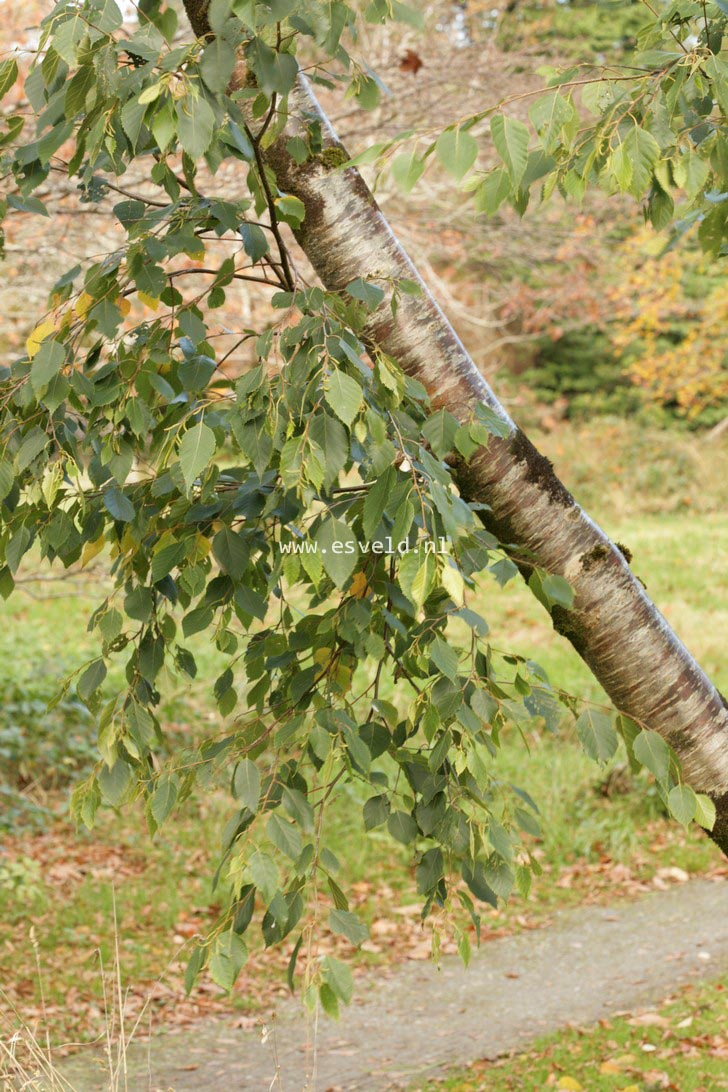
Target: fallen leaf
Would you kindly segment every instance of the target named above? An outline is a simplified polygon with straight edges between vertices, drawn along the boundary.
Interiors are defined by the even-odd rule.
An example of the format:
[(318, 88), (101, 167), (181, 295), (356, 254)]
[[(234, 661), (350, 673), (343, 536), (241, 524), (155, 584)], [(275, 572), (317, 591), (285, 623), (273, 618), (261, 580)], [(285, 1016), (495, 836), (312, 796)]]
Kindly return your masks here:
[(423, 66), (424, 63), (419, 55), (411, 49), (408, 48), (400, 60), (400, 70), (404, 72), (409, 72), (416, 75)]
[(656, 1026), (665, 1027), (669, 1026), (669, 1020), (655, 1012), (645, 1012), (629, 1019), (627, 1022), (630, 1026), (637, 1027), (643, 1027)]
[(684, 883), (689, 881), (689, 874), (684, 870), (675, 866), (658, 868), (656, 875), (662, 879), (670, 879), (678, 883)]

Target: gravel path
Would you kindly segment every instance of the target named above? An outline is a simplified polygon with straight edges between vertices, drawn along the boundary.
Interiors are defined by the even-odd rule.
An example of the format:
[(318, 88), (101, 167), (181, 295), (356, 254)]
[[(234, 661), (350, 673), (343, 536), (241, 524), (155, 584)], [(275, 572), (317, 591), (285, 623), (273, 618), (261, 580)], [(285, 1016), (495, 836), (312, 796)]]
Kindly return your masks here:
[[(283, 1004), (265, 1043), (259, 1030), (231, 1029), (225, 1022), (210, 1021), (189, 1032), (162, 1035), (148, 1044), (133, 1045), (129, 1052), (128, 1089), (183, 1092), (266, 1092), (377, 1090), (404, 1088), (416, 1077), (435, 1074), (444, 1068), (524, 1047), (536, 1037), (573, 1023), (588, 1024), (612, 1013), (647, 1006), (688, 980), (714, 977), (728, 970), (728, 882), (695, 881), (610, 908), (588, 907), (560, 914), (550, 927), (485, 943), (466, 970), (457, 959), (445, 958), (439, 968), (427, 962), (398, 968), (390, 977), (357, 981), (355, 999), (337, 1024), (325, 1017), (319, 1021), (314, 1080), (310, 1076), (314, 1058), (306, 1044), (312, 1033), (296, 1001)], [(63, 1071), (79, 1092), (100, 1092), (109, 1086), (100, 1069), (93, 1075), (88, 1061), (68, 1064)]]

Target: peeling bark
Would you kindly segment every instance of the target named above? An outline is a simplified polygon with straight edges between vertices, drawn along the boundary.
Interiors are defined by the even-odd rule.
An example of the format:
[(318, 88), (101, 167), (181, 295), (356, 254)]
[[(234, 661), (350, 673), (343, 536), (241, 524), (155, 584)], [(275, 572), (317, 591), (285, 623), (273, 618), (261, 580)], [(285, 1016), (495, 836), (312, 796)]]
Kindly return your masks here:
[[(302, 74), (290, 98), (287, 130), (263, 153), (282, 190), (300, 198), (307, 212), (297, 239), (327, 289), (339, 291), (358, 276), (385, 286), (404, 277), (421, 285), (419, 297), (401, 295), (393, 318), (388, 295), (367, 324), (366, 339), (396, 359), (402, 368), (426, 387), (436, 407), (446, 408), (462, 421), (469, 418), (477, 402), (485, 403), (510, 427), (507, 439), (494, 438), (467, 463), (458, 459), (452, 469), (463, 498), (491, 506), (486, 525), (504, 542), (514, 543), (533, 556), (536, 565), (566, 578), (576, 593), (573, 610), (554, 609), (553, 626), (573, 644), (619, 710), (661, 734), (680, 756), (686, 781), (715, 800), (719, 818), (712, 836), (728, 855), (728, 705), (666, 622), (631, 571), (623, 553), (580, 508), (544, 457), (514, 424), (478, 370), (392, 232), (363, 179), (354, 168), (340, 169), (343, 148)], [(321, 127), (325, 152), (299, 166), (285, 147), (292, 134), (303, 134), (313, 120)], [(185, 3), (196, 34), (206, 33), (205, 3)]]

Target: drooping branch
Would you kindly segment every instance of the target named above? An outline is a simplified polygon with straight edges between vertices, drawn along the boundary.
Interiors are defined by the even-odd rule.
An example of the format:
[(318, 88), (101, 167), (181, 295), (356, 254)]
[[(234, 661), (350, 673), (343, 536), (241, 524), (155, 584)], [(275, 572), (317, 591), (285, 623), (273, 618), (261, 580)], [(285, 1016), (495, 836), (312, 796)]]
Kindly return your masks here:
[[(545, 570), (565, 577), (575, 592), (573, 609), (553, 608), (554, 627), (571, 641), (619, 710), (662, 735), (680, 756), (685, 777), (695, 789), (711, 795), (719, 813), (713, 837), (728, 854), (728, 708), (724, 699), (666, 622), (631, 571), (625, 557), (575, 501), (549, 463), (514, 424), (474, 364), (393, 233), (357, 169), (340, 166), (348, 158), (302, 73), (289, 98), (289, 116), (285, 131), (263, 154), (281, 189), (301, 199), (306, 216), (296, 237), (326, 288), (337, 292), (358, 277), (389, 287), (386, 298), (369, 320), (365, 335), (425, 386), (436, 406), (445, 408), (461, 420), (469, 419), (477, 403), (485, 403), (509, 426), (507, 438), (493, 438), (467, 464), (463, 459), (454, 466), (455, 479), (464, 499), (489, 505), (488, 527), (503, 541), (515, 543)], [(305, 135), (313, 122), (322, 130), (324, 153), (297, 164), (287, 149), (292, 135)], [(400, 295), (395, 316), (390, 306), (391, 285), (404, 278), (419, 283), (419, 296)], [(203, 3), (184, 0), (194, 31), (208, 33)]]

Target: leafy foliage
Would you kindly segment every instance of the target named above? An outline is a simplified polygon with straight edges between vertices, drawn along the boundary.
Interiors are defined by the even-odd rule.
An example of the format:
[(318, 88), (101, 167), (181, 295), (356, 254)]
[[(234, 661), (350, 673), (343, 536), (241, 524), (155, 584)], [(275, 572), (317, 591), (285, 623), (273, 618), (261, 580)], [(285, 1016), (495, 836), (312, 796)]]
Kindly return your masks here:
[(695, 238), (684, 239), (680, 246), (666, 247), (664, 239), (647, 224), (623, 237), (597, 242), (593, 219), (584, 216), (558, 251), (558, 270), (519, 270), (501, 316), (529, 339), (516, 353), (515, 369), (535, 400), (556, 404), (567, 416), (592, 418), (597, 413), (654, 417), (658, 407), (665, 422), (682, 421), (695, 428), (716, 425), (726, 414), (725, 347), (721, 333), (726, 321), (726, 295), (722, 270), (701, 251)]
[[(92, 203), (121, 191), (113, 210), (125, 239), (117, 251), (66, 272), (19, 358), (1, 372), (0, 591), (7, 598), (28, 551), (67, 568), (106, 552), (116, 585), (89, 620), (99, 639), (99, 653), (65, 683), (96, 719), (101, 761), (74, 793), (73, 813), (90, 827), (100, 806), (142, 799), (152, 834), (196, 791), (227, 780), (232, 801), (216, 881), (234, 892), (217, 930), (191, 957), (188, 986), (206, 964), (216, 983), (230, 990), (248, 954), (244, 936), (256, 914), (266, 945), (299, 932), (288, 977), (293, 982), (306, 900), (323, 888), (333, 900), (327, 927), (359, 946), (367, 935), (336, 878), (340, 864), (326, 844), (323, 812), (336, 787), (354, 779), (369, 786), (362, 819), (410, 848), (424, 911), (458, 906), (478, 924), (477, 901), (494, 905), (540, 870), (527, 842), (538, 830), (538, 809), (525, 791), (499, 778), (496, 762), (503, 732), (536, 719), (553, 732), (568, 698), (553, 691), (538, 665), (492, 652), (486, 621), (465, 602), (477, 574), (488, 569), (504, 584), (518, 567), (453, 487), (446, 458), (454, 450), (467, 460), (504, 425), (483, 406), (465, 421), (429, 407), (425, 391), (361, 336), (368, 313), (416, 287), (355, 281), (337, 295), (297, 279), (280, 227), (298, 228), (305, 210), (278, 185), (261, 153), (280, 131), (297, 69), (294, 54), (298, 35), (350, 70), (349, 91), (367, 107), (377, 82), (353, 64), (340, 41), (354, 14), (345, 4), (214, 2), (208, 12), (216, 39), (177, 45), (175, 12), (151, 0), (140, 4), (141, 24), (128, 36), (114, 0), (62, 1), (42, 24), (40, 56), (24, 82), (36, 126), (28, 141), (23, 115), (9, 118), (6, 159), (8, 216), (47, 212), (36, 191), (59, 168)], [(193, 679), (198, 667), (186, 641), (203, 631), (228, 660), (212, 691), (226, 730), (182, 745), (167, 762), (158, 705), (169, 673)], [(253, 279), (273, 288), (271, 325), (241, 335), (255, 345), (257, 365), (235, 380), (221, 367), (212, 330), (214, 313), (234, 278)], [(525, 125), (502, 114), (493, 129), (505, 185), (518, 203), (537, 174)], [(352, 995), (347, 969), (331, 959), (305, 978), (305, 998), (332, 1013)], [(561, 155), (561, 134), (575, 123), (574, 106), (554, 95), (533, 122), (551, 156)], [(585, 747), (599, 761), (613, 753), (617, 737), (608, 714), (581, 714)], [(440, 138), (440, 154), (459, 178), (476, 160), (473, 139), (462, 127)], [(657, 782), (682, 819), (705, 814), (707, 805), (681, 786), (674, 762)], [(518, 558), (545, 607), (571, 607), (568, 584)], [(205, 192), (227, 160), (238, 162), (247, 196), (233, 201)], [(137, 159), (145, 156), (154, 193), (129, 191), (117, 182)], [(629, 129), (643, 175), (658, 167), (652, 136)], [(374, 2), (366, 10), (372, 20), (409, 15), (404, 5)], [(292, 150), (303, 162), (321, 152), (316, 128)], [(242, 52), (249, 74), (227, 93), (227, 79)], [(121, 664), (125, 686), (111, 687), (109, 668)], [(609, 125), (625, 121), (615, 101)]]
[(723, 278), (696, 248), (678, 247), (663, 255), (642, 235), (628, 241), (624, 248), (627, 261), (623, 277), (610, 288), (608, 295), (613, 317), (610, 333), (612, 344), (625, 360), (627, 376), (652, 400), (670, 408), (690, 421), (714, 423), (724, 417), (728, 393), (728, 376), (725, 365), (725, 348), (721, 334), (728, 322), (728, 299)]
[[(615, 59), (607, 61), (595, 43), (593, 62), (583, 62), (565, 70), (542, 68), (548, 92), (540, 97), (529, 94), (499, 103), (462, 120), (424, 148), (417, 140), (407, 152), (400, 151), (392, 163), (393, 176), (407, 192), (421, 176), (434, 150), (441, 159), (445, 134), (452, 146), (449, 169), (473, 197), (476, 211), (493, 217), (506, 201), (522, 216), (532, 201), (544, 202), (556, 194), (581, 203), (590, 189), (597, 186), (609, 194), (628, 193), (643, 203), (645, 216), (658, 231), (670, 227), (676, 238), (695, 227), (703, 251), (713, 258), (725, 253), (728, 179), (728, 141), (725, 124), (728, 66), (722, 52), (728, 18), (722, 0), (631, 5), (630, 20), (638, 25), (623, 39), (628, 48), (614, 50), (615, 31), (610, 14), (569, 9), (562, 18), (600, 20)], [(491, 142), (501, 162), (484, 172), (475, 167), (476, 154), (464, 154), (455, 138), (464, 133), (477, 151), (476, 131)], [(401, 140), (377, 147), (381, 163), (389, 160)], [(532, 5), (526, 5), (527, 14), (517, 13), (520, 41)], [(528, 118), (514, 116), (525, 98)]]

